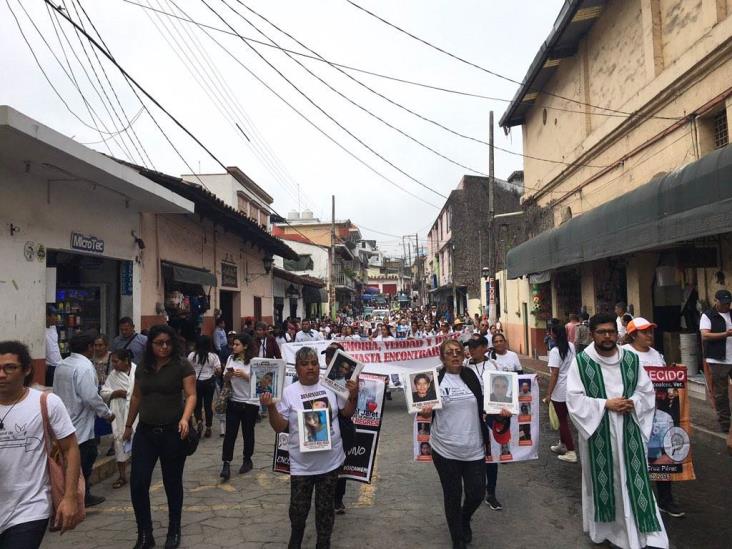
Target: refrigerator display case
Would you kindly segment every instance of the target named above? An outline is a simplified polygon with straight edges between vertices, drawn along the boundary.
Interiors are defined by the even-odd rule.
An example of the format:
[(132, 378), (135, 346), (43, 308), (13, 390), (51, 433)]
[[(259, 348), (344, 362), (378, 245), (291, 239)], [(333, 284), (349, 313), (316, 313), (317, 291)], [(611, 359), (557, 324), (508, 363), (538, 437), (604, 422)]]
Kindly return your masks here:
[(59, 347), (63, 357), (69, 354), (68, 342), (74, 334), (84, 331), (95, 331), (99, 333), (106, 333), (107, 290), (104, 284), (79, 284), (73, 285), (56, 286), (56, 306), (58, 310), (57, 328), (59, 333)]

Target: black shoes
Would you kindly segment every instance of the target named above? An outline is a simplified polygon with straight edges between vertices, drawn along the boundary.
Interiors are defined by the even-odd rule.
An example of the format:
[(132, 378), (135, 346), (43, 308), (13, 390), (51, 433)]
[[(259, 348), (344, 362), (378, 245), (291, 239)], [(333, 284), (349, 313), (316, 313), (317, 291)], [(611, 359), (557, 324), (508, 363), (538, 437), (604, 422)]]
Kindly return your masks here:
[(133, 549), (149, 549), (155, 547), (155, 542), (152, 531), (138, 532), (138, 538), (136, 544)]
[(252, 459), (245, 458), (239, 470), (239, 474), (245, 474), (252, 470), (253, 468), (253, 464), (251, 460)]
[(335, 504), (335, 513), (338, 515), (342, 515), (346, 513), (346, 509), (345, 506), (342, 501), (337, 501)]
[(168, 531), (165, 544), (165, 549), (175, 549), (179, 547), (181, 540), (181, 530), (179, 525), (170, 525)]
[(221, 471), (220, 476), (224, 481), (228, 481), (230, 477), (230, 466), (229, 462), (223, 462), (222, 470)]
[(92, 507), (100, 504), (104, 502), (106, 498), (102, 496), (96, 496), (91, 494), (87, 494), (85, 498), (85, 507)]
[(497, 500), (494, 494), (487, 494), (485, 499), (485, 503), (489, 505), (489, 506), (492, 510), (499, 511), (503, 509), (503, 507), (501, 503)]

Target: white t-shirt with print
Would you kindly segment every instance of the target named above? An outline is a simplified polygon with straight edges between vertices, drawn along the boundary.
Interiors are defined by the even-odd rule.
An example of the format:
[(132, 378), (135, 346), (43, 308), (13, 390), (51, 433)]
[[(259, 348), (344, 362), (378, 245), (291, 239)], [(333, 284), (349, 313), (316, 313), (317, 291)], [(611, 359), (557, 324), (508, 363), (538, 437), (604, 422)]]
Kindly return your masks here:
[(472, 359), (466, 359), (464, 363), (464, 367), (471, 369), (477, 375), (482, 389), (484, 389), (483, 380), (483, 373), (486, 371), (494, 371), (498, 370), (496, 363), (491, 359), (485, 356), (484, 360), (480, 361), (476, 363), (471, 363)]
[(485, 455), (485, 448), (477, 411), (477, 405), (475, 396), (459, 375), (446, 372), (439, 386), (442, 398), (442, 409), (436, 410), (432, 425), (430, 442), (434, 451), (446, 458), (461, 461), (472, 461), (484, 459)]
[[(40, 404), (41, 391), (29, 388), (29, 393), (11, 409), (11, 405), (0, 405), (0, 418), (4, 417), (4, 429), (0, 431), (0, 532), (18, 524), (49, 518), (51, 512), (50, 489), (47, 471), (47, 458), (44, 443), (44, 432)], [(47, 404), (50, 426), (57, 439), (63, 439), (74, 433), (75, 429), (68, 413), (61, 399), (53, 393), (48, 393)]]
[[(732, 364), (732, 337), (728, 337), (726, 340), (726, 354), (724, 360), (710, 358), (706, 358), (707, 363), (726, 364)], [(710, 317), (703, 313), (700, 319), (699, 330), (710, 330), (712, 329)], [(732, 320), (731, 315), (728, 311), (727, 313), (718, 313), (724, 318), (727, 330), (732, 329)]]
[[(252, 399), (251, 382), (251, 377), (247, 381), (243, 378), (233, 376), (230, 378), (232, 390), (231, 400), (242, 403)], [(234, 355), (230, 355), (227, 361), (226, 368), (232, 368), (236, 371), (243, 371), (246, 375), (251, 376), (251, 369), (250, 365), (234, 359)]]
[[(342, 465), (345, 459), (337, 414), (345, 407), (346, 401), (319, 382), (314, 385), (304, 386), (299, 381), (291, 384), (284, 389), (282, 398), (276, 405), (278, 412), (288, 421), (289, 429), (289, 444), (290, 474), (306, 476), (323, 474), (333, 471)], [(301, 453), (299, 447), (299, 435), (298, 410), (311, 409), (317, 401), (317, 406), (324, 405), (326, 401), (330, 410), (331, 428), (331, 450)]]
[(517, 354), (513, 351), (507, 350), (505, 354), (503, 355), (496, 353), (496, 358), (494, 359), (497, 365), (498, 370), (503, 371), (513, 372), (517, 372), (522, 370), (522, 366), (519, 359)]
[(558, 347), (551, 348), (549, 355), (548, 366), (550, 369), (554, 368), (559, 370), (556, 384), (551, 395), (551, 400), (558, 402), (566, 402), (567, 376), (570, 368), (575, 359), (576, 353), (575, 347), (573, 343), (569, 343), (569, 349), (563, 361), (558, 348)]
[(639, 357), (639, 365), (642, 367), (665, 367), (666, 363), (664, 357), (656, 349), (652, 348), (645, 352), (641, 352), (637, 350), (630, 344), (626, 344), (621, 347), (622, 349), (632, 352)]

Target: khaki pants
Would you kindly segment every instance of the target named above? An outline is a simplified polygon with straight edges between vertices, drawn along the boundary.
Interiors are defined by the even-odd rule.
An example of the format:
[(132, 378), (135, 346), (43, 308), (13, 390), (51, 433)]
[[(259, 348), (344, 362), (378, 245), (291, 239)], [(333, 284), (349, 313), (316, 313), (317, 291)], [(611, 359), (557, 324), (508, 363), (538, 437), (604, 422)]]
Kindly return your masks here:
[(711, 373), (713, 388), (713, 394), (719, 425), (723, 432), (728, 433), (730, 429), (730, 410), (729, 387), (729, 381), (732, 377), (732, 364), (720, 364), (708, 363)]

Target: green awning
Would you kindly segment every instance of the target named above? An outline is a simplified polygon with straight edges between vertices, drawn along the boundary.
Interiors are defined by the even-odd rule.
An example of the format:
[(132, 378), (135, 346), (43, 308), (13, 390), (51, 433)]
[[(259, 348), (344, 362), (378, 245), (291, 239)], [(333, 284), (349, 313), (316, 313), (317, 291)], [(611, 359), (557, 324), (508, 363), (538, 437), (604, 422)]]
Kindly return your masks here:
[(508, 277), (512, 278), (547, 271), (591, 261), (669, 245), (675, 243), (732, 231), (732, 147), (728, 146), (708, 154), (699, 160), (671, 173), (654, 178), (648, 183), (513, 248), (507, 254)]
[(215, 275), (209, 271), (175, 264), (167, 262), (162, 262), (162, 268), (164, 277), (172, 281), (181, 283), (204, 286), (217, 286), (217, 280)]

